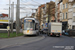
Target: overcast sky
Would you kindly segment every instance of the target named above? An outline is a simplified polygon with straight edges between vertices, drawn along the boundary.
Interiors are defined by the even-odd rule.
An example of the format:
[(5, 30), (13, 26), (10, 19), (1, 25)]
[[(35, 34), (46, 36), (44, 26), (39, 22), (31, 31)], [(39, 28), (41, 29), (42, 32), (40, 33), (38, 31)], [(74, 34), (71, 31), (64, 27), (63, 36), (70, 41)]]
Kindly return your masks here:
[[(28, 6), (27, 5), (21, 5), (21, 7), (25, 7), (25, 8), (33, 8), (36, 9), (38, 6), (36, 5), (44, 4), (51, 1), (51, 0), (20, 0), (20, 4), (28, 4)], [(0, 0), (0, 15), (1, 13), (5, 13), (8, 14), (9, 11), (8, 11), (9, 5), (6, 4), (9, 4), (9, 0)], [(27, 15), (26, 14), (29, 15), (32, 13), (32, 10), (28, 9), (23, 10), (23, 9), (20, 10), (22, 12), (20, 13), (20, 18), (22, 18)], [(13, 1), (15, 4), (17, 3), (16, 1), (18, 0), (10, 0), (12, 4)], [(37, 6), (30, 6), (30, 4), (32, 4)], [(16, 10), (14, 12), (15, 12), (14, 14), (16, 14)], [(53, 1), (55, 2), (55, 0), (52, 0)], [(14, 15), (14, 17), (17, 15)], [(16, 19), (15, 17), (14, 19)], [(16, 6), (15, 6), (16, 7)], [(16, 9), (16, 8), (15, 8)]]

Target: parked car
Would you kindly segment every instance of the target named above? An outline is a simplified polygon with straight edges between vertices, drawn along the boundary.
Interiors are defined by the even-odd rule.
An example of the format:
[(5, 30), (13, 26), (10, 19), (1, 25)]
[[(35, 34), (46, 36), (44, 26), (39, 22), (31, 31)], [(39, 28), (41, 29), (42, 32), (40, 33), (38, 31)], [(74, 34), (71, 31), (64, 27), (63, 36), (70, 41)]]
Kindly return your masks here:
[(75, 29), (69, 29), (68, 31), (67, 29), (68, 36), (75, 36)]
[(43, 33), (46, 34), (48, 33), (48, 29), (43, 29)]
[(64, 32), (66, 33), (64, 34), (68, 36), (69, 35), (68, 32)]
[(48, 33), (48, 29), (45, 29), (45, 28), (39, 31), (41, 32), (39, 33), (43, 34), (47, 34)]

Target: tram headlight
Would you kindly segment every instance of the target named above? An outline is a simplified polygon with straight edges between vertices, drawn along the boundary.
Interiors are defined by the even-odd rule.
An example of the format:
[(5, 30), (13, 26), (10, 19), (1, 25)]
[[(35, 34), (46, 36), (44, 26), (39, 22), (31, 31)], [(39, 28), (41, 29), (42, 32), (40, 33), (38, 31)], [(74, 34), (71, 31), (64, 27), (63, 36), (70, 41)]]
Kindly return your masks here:
[(29, 30), (27, 30), (27, 33), (29, 33)]

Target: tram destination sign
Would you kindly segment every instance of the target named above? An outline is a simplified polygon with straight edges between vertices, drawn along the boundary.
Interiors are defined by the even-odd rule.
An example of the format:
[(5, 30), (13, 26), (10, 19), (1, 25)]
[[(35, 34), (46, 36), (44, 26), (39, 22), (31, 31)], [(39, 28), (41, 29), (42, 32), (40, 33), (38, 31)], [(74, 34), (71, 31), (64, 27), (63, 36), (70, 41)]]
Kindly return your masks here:
[(32, 22), (32, 20), (25, 20), (28, 22)]

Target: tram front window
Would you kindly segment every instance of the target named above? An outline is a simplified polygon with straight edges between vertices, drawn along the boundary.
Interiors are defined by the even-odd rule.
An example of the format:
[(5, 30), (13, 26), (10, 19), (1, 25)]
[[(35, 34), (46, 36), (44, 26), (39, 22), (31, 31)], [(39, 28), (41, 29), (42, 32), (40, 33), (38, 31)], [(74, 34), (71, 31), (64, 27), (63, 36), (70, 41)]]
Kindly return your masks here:
[(30, 22), (25, 22), (24, 25), (24, 30), (34, 30), (35, 24), (36, 23)]

